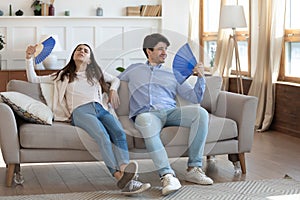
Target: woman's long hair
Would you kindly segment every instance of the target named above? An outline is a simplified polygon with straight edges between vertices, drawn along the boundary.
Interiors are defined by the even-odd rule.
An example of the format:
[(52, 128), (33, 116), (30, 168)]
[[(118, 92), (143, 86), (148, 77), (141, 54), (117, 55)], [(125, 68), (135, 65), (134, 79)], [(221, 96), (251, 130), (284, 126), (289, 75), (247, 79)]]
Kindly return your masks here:
[(75, 49), (74, 49), (69, 62), (68, 63), (64, 68), (60, 70), (55, 73), (55, 79), (59, 78), (58, 77), (61, 72), (60, 81), (64, 81), (64, 80), (67, 76), (69, 79), (69, 83), (73, 82), (75, 78), (77, 78), (75, 61), (74, 61), (73, 57), (75, 53), (75, 52), (80, 45), (84, 45), (88, 47), (90, 50), (90, 57), (91, 63), (87, 65), (86, 72), (87, 79), (90, 84), (95, 84), (95, 78), (99, 83), (102, 89), (102, 92), (107, 92), (108, 94), (108, 87), (104, 79), (103, 73), (100, 67), (97, 63), (95, 59), (94, 54), (91, 48), (88, 44), (78, 44)]

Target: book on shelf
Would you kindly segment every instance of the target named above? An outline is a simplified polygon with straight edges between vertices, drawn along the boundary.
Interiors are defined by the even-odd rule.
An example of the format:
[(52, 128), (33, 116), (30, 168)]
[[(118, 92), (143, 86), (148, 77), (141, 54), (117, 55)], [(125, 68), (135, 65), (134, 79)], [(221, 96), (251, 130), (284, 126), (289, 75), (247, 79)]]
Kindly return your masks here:
[(126, 15), (129, 16), (139, 16), (141, 15), (140, 11), (141, 13), (141, 7), (139, 6), (130, 6), (126, 7)]
[(140, 15), (143, 16), (161, 16), (161, 5), (142, 5), (141, 8)]

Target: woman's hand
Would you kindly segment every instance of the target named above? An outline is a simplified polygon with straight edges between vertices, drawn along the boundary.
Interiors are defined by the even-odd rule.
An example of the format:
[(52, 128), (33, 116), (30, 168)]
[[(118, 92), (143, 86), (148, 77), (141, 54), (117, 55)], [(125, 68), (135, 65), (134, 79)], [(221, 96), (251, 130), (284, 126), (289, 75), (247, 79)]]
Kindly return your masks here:
[(26, 59), (28, 59), (32, 58), (34, 54), (36, 51), (37, 44), (33, 46), (31, 45), (29, 45), (26, 50)]
[(196, 75), (201, 78), (202, 77), (204, 77), (204, 67), (202, 63), (197, 63), (193, 70), (194, 75)]
[(120, 104), (119, 95), (118, 97), (118, 92), (114, 90), (110, 90), (109, 94), (109, 98), (108, 101), (114, 109), (117, 109)]

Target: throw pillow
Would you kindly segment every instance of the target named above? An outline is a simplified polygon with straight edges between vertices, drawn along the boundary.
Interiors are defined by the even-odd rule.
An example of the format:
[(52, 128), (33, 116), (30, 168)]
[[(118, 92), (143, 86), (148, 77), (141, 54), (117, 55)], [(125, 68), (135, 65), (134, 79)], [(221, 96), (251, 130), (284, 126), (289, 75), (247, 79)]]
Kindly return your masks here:
[(52, 110), (53, 106), (53, 102), (54, 90), (54, 85), (49, 83), (40, 83), (41, 91), (44, 98), (46, 102), (46, 103), (51, 110)]
[(1, 92), (0, 94), (2, 101), (10, 106), (14, 111), (16, 113), (21, 117), (26, 120), (33, 123), (44, 124), (50, 125), (52, 124), (53, 114), (51, 110), (48, 106), (43, 103), (32, 98), (24, 94), (17, 92), (12, 91), (8, 92)]
[[(222, 82), (222, 77), (220, 76), (207, 76), (205, 77), (206, 81), (206, 87), (202, 102), (201, 101), (201, 106), (207, 110), (208, 112), (213, 113), (216, 111), (218, 96), (221, 90)], [(188, 102), (179, 97), (177, 97), (177, 99), (179, 103), (180, 106), (192, 104)], [(191, 85), (193, 85), (196, 83), (197, 77), (195, 76), (191, 76), (188, 80)]]
[(202, 102), (201, 101), (201, 106), (208, 110), (209, 112), (214, 113), (216, 110), (217, 106), (217, 102), (219, 94), (221, 90), (222, 84), (222, 77), (220, 76), (207, 76), (206, 79), (206, 87)]

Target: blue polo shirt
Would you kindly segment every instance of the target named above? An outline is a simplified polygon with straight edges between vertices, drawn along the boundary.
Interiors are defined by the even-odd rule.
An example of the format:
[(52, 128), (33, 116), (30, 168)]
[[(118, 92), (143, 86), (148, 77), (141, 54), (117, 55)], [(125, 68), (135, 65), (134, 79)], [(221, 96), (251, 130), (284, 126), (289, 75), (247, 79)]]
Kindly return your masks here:
[(170, 109), (176, 107), (176, 93), (184, 99), (193, 103), (199, 103), (202, 101), (206, 83), (204, 78), (198, 78), (194, 87), (186, 81), (181, 85), (177, 82), (173, 73), (171, 69), (166, 68), (162, 65), (152, 66), (148, 63), (138, 63), (130, 65), (127, 69), (118, 76), (120, 80), (128, 82), (130, 98), (129, 102), (130, 106), (130, 110), (129, 117), (131, 118), (141, 113), (147, 112), (153, 110)]

